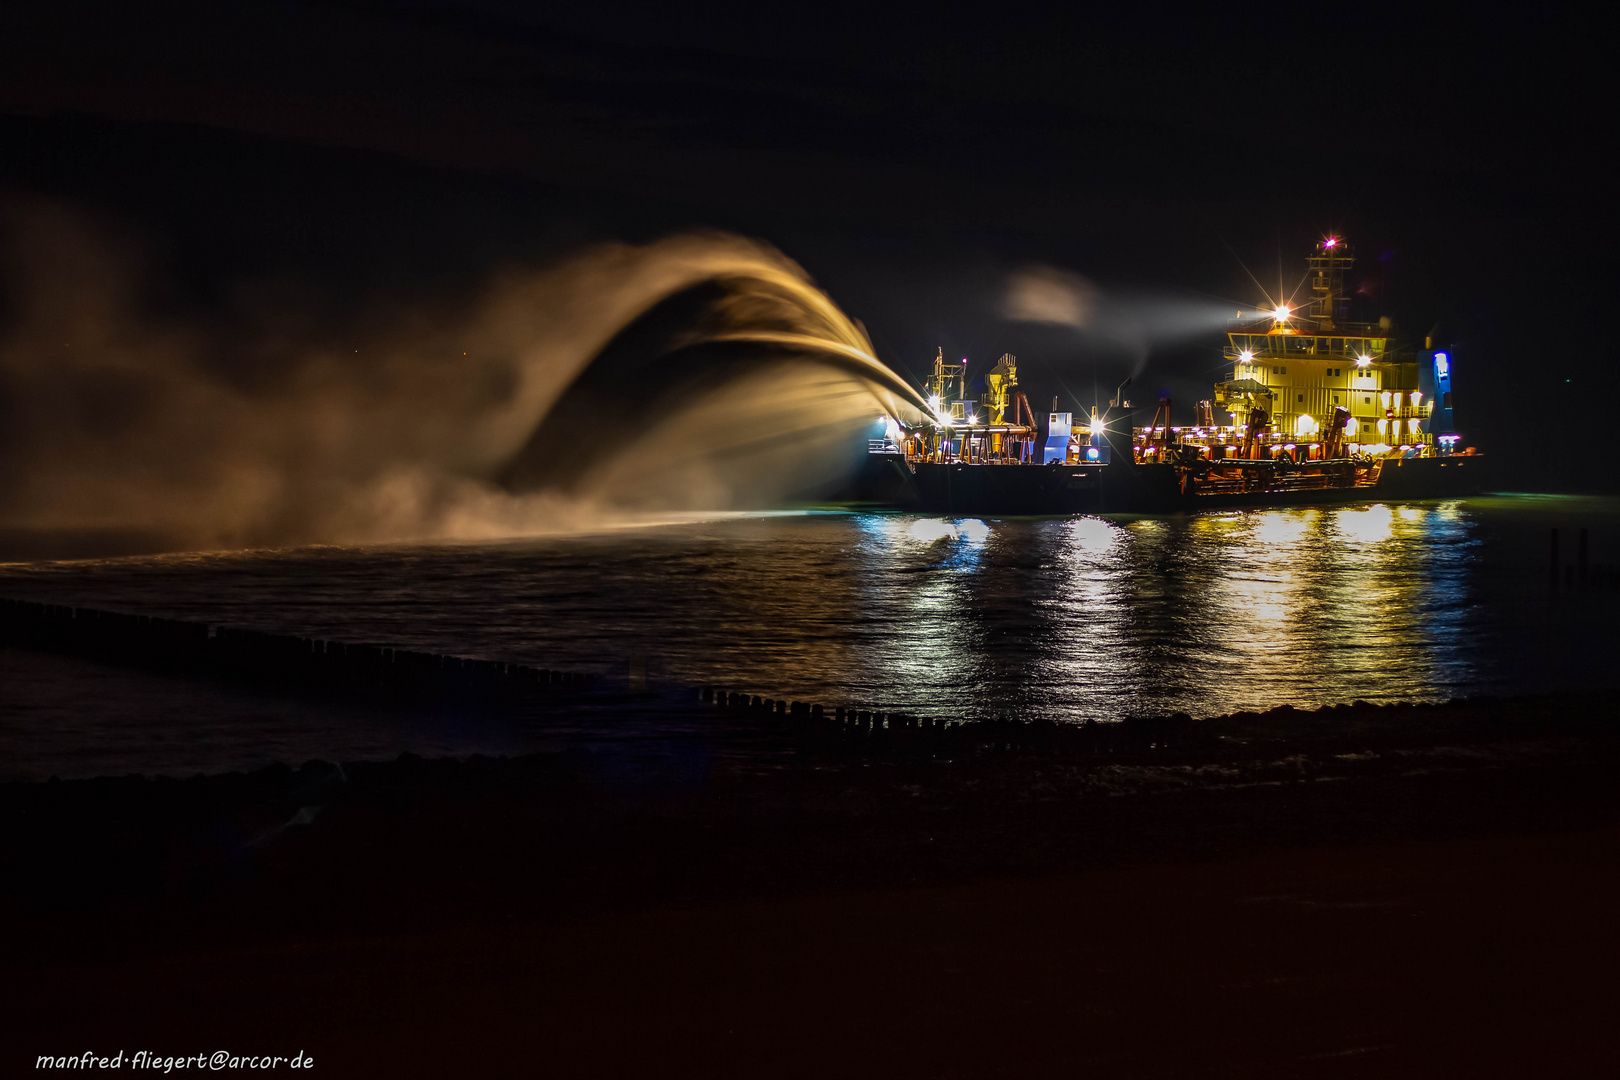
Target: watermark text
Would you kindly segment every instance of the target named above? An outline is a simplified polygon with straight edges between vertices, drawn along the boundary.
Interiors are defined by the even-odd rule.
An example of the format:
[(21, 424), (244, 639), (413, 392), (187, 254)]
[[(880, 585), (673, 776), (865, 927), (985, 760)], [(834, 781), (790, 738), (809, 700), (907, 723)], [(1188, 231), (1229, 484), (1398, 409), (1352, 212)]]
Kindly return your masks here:
[(38, 1055), (35, 1066), (37, 1070), (108, 1071), (128, 1069), (136, 1071), (162, 1074), (191, 1071), (258, 1071), (313, 1068), (315, 1059), (301, 1051), (291, 1055), (243, 1054), (222, 1050), (189, 1055), (173, 1055), (144, 1050), (131, 1053), (120, 1050), (110, 1054), (88, 1051), (65, 1055)]

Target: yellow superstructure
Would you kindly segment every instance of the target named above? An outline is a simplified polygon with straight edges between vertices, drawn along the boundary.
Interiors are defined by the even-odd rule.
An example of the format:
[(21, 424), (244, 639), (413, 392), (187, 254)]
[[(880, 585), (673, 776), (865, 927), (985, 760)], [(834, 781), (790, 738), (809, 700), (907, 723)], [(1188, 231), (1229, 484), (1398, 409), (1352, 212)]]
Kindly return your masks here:
[(1272, 416), (1267, 432), (1290, 442), (1315, 442), (1330, 424), (1336, 408), (1344, 408), (1350, 415), (1344, 438), (1353, 450), (1428, 445), (1432, 437), (1420, 430), (1429, 408), (1418, 389), (1417, 358), (1403, 358), (1387, 351), (1387, 337), (1361, 332), (1324, 333), (1298, 330), (1280, 320), (1269, 332), (1231, 332), (1228, 358), (1233, 364), (1228, 380), (1215, 386), (1215, 403), (1241, 417), (1256, 405)]
[[(1232, 414), (1211, 425), (1178, 429), (1181, 440), (1222, 453), (1217, 447), (1237, 449), (1249, 438), (1272, 451), (1284, 447), (1298, 460), (1342, 453), (1379, 455), (1431, 452), (1433, 436), (1424, 430), (1431, 406), (1420, 391), (1418, 354), (1394, 347), (1387, 318), (1376, 324), (1348, 322), (1344, 276), (1355, 260), (1345, 241), (1331, 236), (1318, 244), (1308, 259), (1312, 297), (1298, 309), (1284, 304), (1248, 319), (1228, 334), (1225, 378), (1214, 386), (1214, 404)], [(1153, 430), (1139, 430), (1138, 445), (1153, 443)], [(1343, 421), (1342, 436), (1331, 437), (1338, 421)]]
[(1216, 403), (1243, 417), (1256, 405), (1271, 414), (1268, 434), (1295, 443), (1320, 443), (1340, 407), (1350, 413), (1343, 437), (1350, 451), (1380, 452), (1429, 445), (1433, 438), (1422, 430), (1429, 407), (1419, 390), (1418, 357), (1391, 348), (1387, 318), (1376, 324), (1350, 323), (1343, 318), (1349, 304), (1343, 278), (1355, 260), (1348, 243), (1332, 236), (1317, 244), (1308, 261), (1312, 298), (1299, 311), (1282, 304), (1268, 314), (1269, 327), (1230, 331), (1226, 357), (1232, 365), (1227, 380), (1215, 386)]

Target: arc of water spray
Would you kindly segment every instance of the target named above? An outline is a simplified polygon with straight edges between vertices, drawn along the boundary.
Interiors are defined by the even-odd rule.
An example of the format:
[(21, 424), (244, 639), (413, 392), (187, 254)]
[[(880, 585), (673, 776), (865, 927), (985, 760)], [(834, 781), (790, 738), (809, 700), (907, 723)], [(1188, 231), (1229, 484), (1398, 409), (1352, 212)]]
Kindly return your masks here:
[(867, 336), (798, 265), (769, 244), (728, 233), (702, 232), (675, 235), (642, 247), (614, 244), (592, 248), (533, 282), (525, 282), (494, 305), (505, 313), (494, 321), (514, 326), (514, 334), (532, 334), (534, 319), (522, 310), (534, 300), (549, 311), (567, 311), (559, 321), (568, 330), (564, 341), (508, 346), (519, 359), (520, 388), (478, 436), (480, 455), (487, 463), (513, 454), (554, 405), (565, 387), (599, 354), (617, 332), (670, 296), (710, 281), (747, 291), (772, 291), (796, 308), (795, 319), (807, 329), (781, 330), (759, 327), (693, 333), (690, 342), (729, 341), (780, 345), (857, 362), (848, 371), (893, 394), (896, 399), (882, 404), (892, 414), (899, 414), (901, 402), (925, 416), (926, 403), (918, 392), (877, 357)]
[[(836, 358), (851, 360), (856, 363), (837, 365), (842, 369), (856, 374), (886, 390), (921, 413), (925, 413), (929, 406), (920, 393), (879, 359), (868, 349), (842, 342), (830, 341), (807, 334), (788, 332), (753, 331), (705, 336), (705, 341), (752, 343), (785, 346)], [(885, 404), (896, 420), (910, 419), (901, 416), (893, 401)]]
[[(0, 338), (0, 378), (31, 422), (8, 433), (2, 470), (15, 479), (0, 502), (0, 523), (33, 527), (138, 527), (174, 535), (199, 546), (514, 534), (555, 525), (556, 505), (501, 489), (494, 480), (530, 440), (571, 386), (622, 330), (671, 296), (712, 281), (728, 292), (709, 327), (692, 327), (690, 340), (750, 342), (817, 358), (870, 392), (872, 403), (900, 420), (927, 413), (920, 393), (876, 357), (868, 336), (791, 260), (766, 243), (719, 232), (680, 234), (645, 245), (597, 244), (544, 271), (512, 271), (495, 279), (465, 308), (423, 306), (363, 313), (350, 332), (365, 348), (282, 336), (268, 342), (213, 339), (203, 327), (164, 321), (136, 307), (136, 291), (91, 225), (61, 207), (29, 205), (1, 215), (6, 250), (19, 271), (5, 278), (17, 325)], [(209, 357), (241, 348), (272, 358), (281, 377), (265, 389), (247, 390), (214, 370)], [(85, 389), (114, 379), (138, 405), (116, 426), (94, 423), (95, 408), (78, 408)], [(65, 322), (78, 334), (70, 357), (39, 352)], [(713, 412), (694, 408), (692, 423), (719, 424)]]

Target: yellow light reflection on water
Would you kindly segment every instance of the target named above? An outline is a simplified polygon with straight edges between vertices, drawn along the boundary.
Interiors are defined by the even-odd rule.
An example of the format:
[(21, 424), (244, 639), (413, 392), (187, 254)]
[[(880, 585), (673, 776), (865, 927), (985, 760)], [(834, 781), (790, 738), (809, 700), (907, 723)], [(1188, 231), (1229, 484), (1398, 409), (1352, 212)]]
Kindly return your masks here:
[(1335, 526), (1340, 535), (1347, 540), (1363, 543), (1376, 543), (1390, 538), (1395, 517), (1394, 513), (1388, 506), (1378, 504), (1362, 509), (1344, 509), (1335, 511)]
[(1264, 544), (1282, 547), (1298, 544), (1316, 521), (1317, 510), (1299, 510), (1295, 511), (1281, 511), (1264, 514), (1252, 532), (1253, 539)]
[(1186, 516), (1123, 518), (1077, 517), (1036, 521), (893, 517), (870, 528), (881, 540), (871, 551), (873, 609), (887, 608), (880, 653), (870, 653), (872, 686), (916, 684), (918, 698), (1024, 702), (1059, 720), (1118, 719), (1121, 708), (1206, 715), (1289, 704), (1304, 708), (1337, 701), (1441, 698), (1467, 677), (1456, 640), (1467, 604), (1468, 515), (1454, 503), (1275, 509)]
[(1431, 641), (1422, 612), (1424, 590), (1430, 586), (1431, 549), (1426, 542), (1440, 510), (1434, 506), (1375, 506), (1327, 509), (1282, 509), (1203, 517), (1191, 523), (1187, 576), (1198, 574), (1197, 592), (1189, 598), (1191, 634), (1208, 654), (1187, 659), (1204, 683), (1196, 698), (1205, 713), (1288, 704), (1305, 705), (1383, 696), (1427, 696), (1432, 667), (1427, 658)]

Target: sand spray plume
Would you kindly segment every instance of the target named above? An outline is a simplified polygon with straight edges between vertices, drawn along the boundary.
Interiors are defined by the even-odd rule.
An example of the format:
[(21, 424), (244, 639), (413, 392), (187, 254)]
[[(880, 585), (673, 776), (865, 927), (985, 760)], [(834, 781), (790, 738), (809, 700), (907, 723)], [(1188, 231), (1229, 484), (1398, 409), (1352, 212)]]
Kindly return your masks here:
[[(474, 538), (598, 527), (637, 520), (647, 510), (711, 510), (763, 505), (804, 479), (804, 451), (880, 411), (913, 416), (921, 404), (915, 392), (874, 357), (868, 337), (788, 259), (765, 243), (720, 233), (678, 235), (644, 246), (600, 244), (538, 271), (507, 270), (467, 301), (371, 309), (338, 334), (299, 331), (297, 314), (245, 300), (249, 330), (152, 313), (149, 267), (71, 208), (36, 201), (3, 206), (7, 326), (0, 335), (0, 526), (60, 529), (99, 527), (147, 529), (199, 546), (449, 537)], [(716, 341), (760, 356), (643, 431), (619, 433), (619, 451), (591, 465), (601, 484), (513, 493), (494, 482), (580, 375), (624, 328), (676, 293), (713, 283), (725, 294), (702, 325), (683, 329), (683, 343)], [(792, 462), (780, 484), (770, 469)]]

